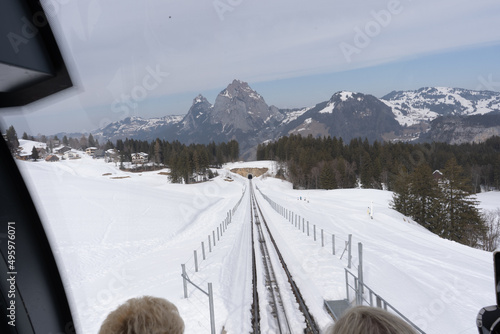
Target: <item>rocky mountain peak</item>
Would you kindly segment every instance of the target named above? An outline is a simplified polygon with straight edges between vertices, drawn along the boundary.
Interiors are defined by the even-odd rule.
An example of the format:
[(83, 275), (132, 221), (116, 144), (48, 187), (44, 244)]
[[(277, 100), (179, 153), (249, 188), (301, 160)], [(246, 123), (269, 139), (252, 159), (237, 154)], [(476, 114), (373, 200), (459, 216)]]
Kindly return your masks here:
[(347, 91), (339, 91), (333, 94), (330, 99), (307, 108), (281, 109), (267, 105), (263, 98), (245, 82), (240, 80), (233, 80), (217, 97), (213, 105), (201, 94), (195, 97), (189, 111), (183, 116), (170, 116), (162, 118), (144, 119), (137, 117), (129, 117), (121, 121), (112, 123), (92, 134), (101, 141), (128, 138), (177, 140), (187, 143), (202, 143), (226, 141), (233, 139), (239, 140), (242, 157), (251, 156), (259, 143), (292, 134), (341, 137), (345, 142), (358, 137), (374, 140), (443, 140), (447, 142), (456, 142), (457, 138), (468, 142), (483, 140), (489, 136), (500, 133), (500, 113), (500, 92), (476, 91), (458, 88), (438, 87), (425, 87), (411, 91), (394, 91), (379, 99), (372, 95)]
[(203, 95), (200, 94), (193, 99), (193, 104), (192, 104), (193, 106), (197, 104), (204, 103), (204, 104), (207, 103), (211, 104), (208, 101)]
[(238, 129), (244, 132), (250, 131), (262, 126), (265, 121), (272, 115), (273, 111), (266, 103), (260, 94), (255, 91), (245, 82), (238, 80), (233, 80), (233, 82), (227, 86), (227, 88), (220, 92), (215, 101), (210, 117), (210, 122), (214, 124), (218, 123), (223, 125), (225, 129)]
[(264, 101), (261, 95), (259, 94), (250, 87), (247, 82), (235, 79), (232, 83), (227, 86), (227, 88), (222, 91), (219, 95), (220, 96), (232, 99), (236, 98), (241, 99), (249, 98), (258, 99)]
[(208, 118), (209, 110), (213, 107), (210, 103), (203, 95), (199, 94), (198, 96), (193, 99), (192, 105), (182, 122), (183, 126), (187, 131), (191, 131), (196, 129)]
[(347, 91), (339, 91), (332, 95), (331, 99), (329, 100), (332, 102), (337, 102), (341, 101), (344, 102), (350, 99), (352, 99), (359, 95), (363, 95), (363, 94)]

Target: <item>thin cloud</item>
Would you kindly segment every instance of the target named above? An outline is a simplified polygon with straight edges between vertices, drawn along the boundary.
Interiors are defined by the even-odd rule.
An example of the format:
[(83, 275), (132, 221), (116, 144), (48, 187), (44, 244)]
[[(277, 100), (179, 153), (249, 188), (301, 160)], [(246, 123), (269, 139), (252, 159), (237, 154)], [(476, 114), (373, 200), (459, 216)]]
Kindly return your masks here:
[[(176, 1), (66, 1), (50, 0), (45, 3), (52, 5), (53, 20), (57, 20), (62, 29), (61, 33), (74, 60), (83, 92), (64, 101), (36, 104), (27, 108), (42, 114), (47, 110), (88, 112), (89, 126), (100, 126), (105, 120), (114, 121), (125, 115), (113, 111), (113, 104), (124, 94), (129, 96), (134, 89), (138, 92), (151, 68), (159, 68), (170, 76), (153, 89), (147, 91), (147, 98), (158, 98), (164, 96), (168, 105), (168, 96), (194, 91), (204, 91), (222, 87), (235, 78), (256, 82), (268, 81), (363, 68), (423, 55), (500, 42), (500, 30), (497, 25), (500, 2), (494, 0), (475, 2), (466, 1), (396, 0), (358, 1), (345, 2), (328, 0), (305, 1), (292, 0), (258, 1), (200, 1), (196, 0)], [(178, 113), (178, 110), (153, 111), (144, 103), (138, 103), (142, 108), (133, 112), (147, 117), (152, 113), (161, 114)], [(100, 110), (100, 116), (94, 116), (96, 110)]]

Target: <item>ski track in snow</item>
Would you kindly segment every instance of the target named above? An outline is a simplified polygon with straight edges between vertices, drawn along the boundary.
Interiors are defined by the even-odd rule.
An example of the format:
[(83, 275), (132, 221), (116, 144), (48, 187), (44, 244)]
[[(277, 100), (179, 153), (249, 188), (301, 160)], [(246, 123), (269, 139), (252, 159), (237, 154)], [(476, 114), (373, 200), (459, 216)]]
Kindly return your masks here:
[[(190, 278), (203, 289), (212, 281), (214, 290), (216, 327), (218, 331), (223, 327), (230, 333), (250, 332), (251, 282), (251, 264), (249, 198), (247, 190), (228, 227), (209, 253), (208, 239), (239, 200), (248, 182), (245, 178), (233, 175), (234, 182), (225, 182), (222, 176), (210, 182), (191, 185), (170, 184), (167, 178), (154, 172), (136, 173), (122, 172), (113, 165), (91, 159), (82, 153), (82, 160), (53, 162), (18, 162), (19, 166), (31, 191), (54, 251), (68, 295), (78, 333), (96, 333), (107, 314), (127, 299), (145, 294), (165, 297), (177, 305), (186, 324), (186, 333), (210, 333), (208, 298), (194, 287), (188, 285), (188, 299), (183, 298), (181, 264), (185, 263)], [(254, 183), (270, 198), (310, 222), (310, 236), (273, 210), (257, 190), (257, 197), (275, 238), (300, 290), (321, 329), (325, 330), (332, 322), (323, 308), (323, 301), (346, 298), (344, 269), (347, 265), (347, 253), (340, 259), (349, 233), (353, 235), (353, 273), (357, 272), (358, 261), (357, 244), (363, 242), (364, 272), (365, 283), (428, 333), (477, 333), (475, 318), (481, 307), (495, 304), (492, 262), (491, 253), (469, 248), (435, 236), (414, 222), (389, 208), (392, 193), (386, 191), (353, 189), (325, 191), (293, 190), (290, 184), (274, 178), (254, 178)], [(228, 170), (234, 166), (276, 168), (272, 162), (229, 163), (219, 175), (231, 174)], [(500, 193), (485, 193), (477, 197), (485, 199), (485, 208), (491, 210), (500, 207)], [(193, 250), (198, 252), (199, 271), (195, 273)], [(325, 248), (320, 245), (320, 229), (325, 231)], [(201, 260), (201, 242), (205, 242), (206, 260)], [(370, 219), (367, 210), (373, 200), (374, 219)], [(335, 257), (332, 253), (331, 234), (335, 234)], [(125, 179), (111, 179), (106, 173), (116, 176), (129, 176)], [(313, 240), (313, 225), (316, 225), (317, 241)]]

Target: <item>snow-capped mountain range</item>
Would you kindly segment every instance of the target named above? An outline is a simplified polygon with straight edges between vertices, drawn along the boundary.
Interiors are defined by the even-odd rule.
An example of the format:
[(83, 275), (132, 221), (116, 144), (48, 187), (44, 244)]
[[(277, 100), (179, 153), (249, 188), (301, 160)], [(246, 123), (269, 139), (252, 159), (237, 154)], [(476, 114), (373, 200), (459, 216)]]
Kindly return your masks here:
[(176, 140), (187, 143), (203, 143), (225, 141), (234, 139), (238, 140), (243, 158), (250, 157), (259, 143), (292, 134), (340, 137), (346, 142), (353, 138), (361, 137), (370, 140), (412, 140), (419, 139), (436, 140), (433, 131), (443, 131), (433, 129), (433, 124), (443, 124), (434, 120), (453, 119), (488, 114), (488, 122), (451, 122), (459, 127), (470, 126), (474, 127), (473, 134), (467, 136), (470, 131), (462, 129), (456, 133), (448, 131), (448, 137), (441, 136), (440, 140), (451, 142), (457, 141), (453, 136), (460, 135), (460, 142), (477, 141), (492, 135), (500, 135), (500, 93), (489, 91), (476, 91), (456, 88), (434, 87), (421, 88), (415, 91), (394, 91), (379, 99), (371, 95), (344, 91), (334, 93), (330, 99), (310, 107), (295, 109), (281, 109), (267, 104), (262, 96), (252, 89), (246, 82), (235, 80), (219, 93), (213, 105), (202, 95), (196, 96), (186, 115), (147, 119), (138, 117), (129, 117), (92, 132), (100, 140), (112, 140), (130, 138), (149, 140), (157, 139)]
[(500, 110), (500, 93), (489, 91), (476, 91), (457, 88), (437, 87), (426, 87), (415, 91), (393, 91), (380, 99), (390, 107), (391, 107), (396, 118), (401, 125), (414, 125), (421, 122), (430, 121), (440, 116), (464, 116), (482, 114)]

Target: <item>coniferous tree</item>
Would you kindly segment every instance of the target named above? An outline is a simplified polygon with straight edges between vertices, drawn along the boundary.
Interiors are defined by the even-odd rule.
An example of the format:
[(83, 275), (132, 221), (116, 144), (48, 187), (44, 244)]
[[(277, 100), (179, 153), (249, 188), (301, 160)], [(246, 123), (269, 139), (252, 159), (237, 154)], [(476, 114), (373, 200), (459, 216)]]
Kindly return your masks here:
[(160, 164), (162, 161), (162, 152), (161, 143), (159, 139), (157, 138), (155, 142), (154, 149), (154, 160), (155, 164)]
[(444, 180), (441, 185), (443, 193), (443, 198), (442, 202), (444, 215), (441, 221), (443, 222), (443, 237), (471, 246), (476, 246), (477, 242), (486, 232), (484, 224), (477, 208), (478, 202), (472, 197), (471, 182), (464, 176), (463, 169), (457, 162), (455, 158), (451, 158), (446, 164), (442, 172)]
[(494, 163), (494, 170), (493, 175), (494, 185), (497, 190), (500, 190), (500, 153), (497, 157), (496, 161)]
[(239, 145), (237, 141), (236, 140), (232, 140), (229, 142), (230, 158), (232, 162), (233, 162), (238, 160), (239, 156)]
[(179, 164), (178, 161), (177, 155), (175, 151), (172, 151), (169, 161), (170, 173), (169, 177), (171, 182), (174, 183), (181, 183), (182, 181), (182, 177)]
[(401, 213), (406, 216), (411, 216), (411, 201), (412, 197), (410, 193), (410, 177), (405, 167), (403, 166), (400, 171), (396, 178), (394, 186), (394, 191), (393, 198), (391, 203), (391, 207), (395, 210)]
[(410, 216), (416, 221), (431, 231), (439, 234), (441, 229), (440, 223), (441, 213), (441, 209), (440, 205), (441, 201), (441, 192), (438, 184), (432, 175), (432, 169), (426, 164), (422, 164), (417, 166), (411, 176), (409, 181)]
[(22, 139), (27, 140), (28, 140), (28, 136), (26, 132), (23, 132)]
[(328, 163), (324, 163), (322, 168), (320, 172), (320, 187), (323, 189), (336, 189), (337, 187), (335, 173), (334, 169), (333, 169), (331, 164), (327, 162)]
[(38, 150), (34, 147), (36, 146), (33, 146), (31, 154), (31, 158), (35, 161), (37, 161), (39, 157), (39, 155)]
[(7, 129), (6, 134), (6, 136), (7, 144), (11, 153), (14, 153), (17, 149), (19, 147), (19, 143), (16, 131), (12, 125)]
[(88, 146), (88, 141), (86, 136), (84, 135), (83, 134), (81, 138), (80, 139), (80, 143), (79, 141), (81, 149), (85, 150), (85, 149), (90, 146)]

